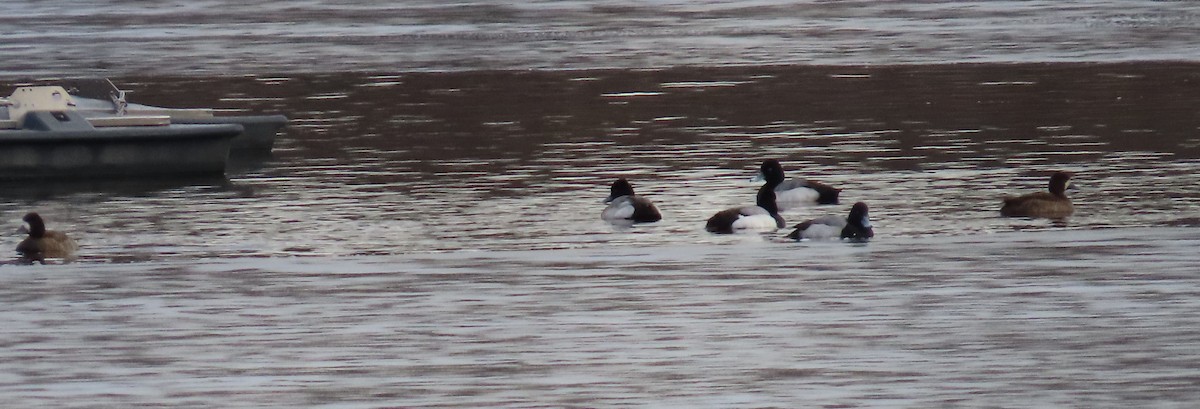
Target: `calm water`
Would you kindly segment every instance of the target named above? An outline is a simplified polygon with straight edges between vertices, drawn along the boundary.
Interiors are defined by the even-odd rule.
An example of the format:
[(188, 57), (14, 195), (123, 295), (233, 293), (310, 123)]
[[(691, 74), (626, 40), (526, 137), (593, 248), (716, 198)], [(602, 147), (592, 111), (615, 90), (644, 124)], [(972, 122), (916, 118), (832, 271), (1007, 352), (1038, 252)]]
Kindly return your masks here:
[[(16, 85), (63, 76), (107, 74), (141, 104), (285, 113), (293, 119), (269, 157), (237, 158), (226, 179), (14, 184), (0, 185), (0, 216), (14, 232), (24, 211), (36, 210), (83, 244), (79, 261), (45, 266), (1, 265), (0, 397), (20, 407), (612, 407), (1189, 407), (1200, 398), (1200, 319), (1196, 319), (1200, 233), (1200, 154), (1198, 6), (1174, 1), (1091, 2), (1084, 6), (1055, 2), (604, 2), (329, 4), (314, 2), (164, 2), (152, 6), (92, 2), (63, 11), (58, 2), (0, 4), (1, 51), (0, 94)], [(779, 233), (714, 236), (703, 231), (704, 220), (719, 209), (752, 203), (757, 186), (749, 181), (763, 158), (779, 158), (789, 174), (843, 187), (842, 204), (785, 212), (788, 223), (847, 210), (855, 200), (869, 202), (878, 238), (867, 245), (786, 242)], [(1077, 214), (1064, 223), (997, 217), (1001, 196), (1044, 189), (1050, 170), (1075, 171)], [(624, 176), (663, 210), (663, 222), (627, 228), (598, 220), (609, 182)], [(13, 232), (0, 245), (13, 246), (22, 238)], [(94, 47), (83, 37), (118, 47)]]

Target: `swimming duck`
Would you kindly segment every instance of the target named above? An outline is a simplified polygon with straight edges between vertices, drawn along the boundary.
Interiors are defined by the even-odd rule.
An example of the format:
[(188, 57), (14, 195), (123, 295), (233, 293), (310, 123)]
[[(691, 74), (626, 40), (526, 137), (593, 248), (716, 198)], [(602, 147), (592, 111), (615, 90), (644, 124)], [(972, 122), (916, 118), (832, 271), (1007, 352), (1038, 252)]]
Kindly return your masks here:
[[(804, 205), (823, 204), (837, 204), (839, 194), (841, 190), (816, 181), (803, 179), (788, 179), (780, 183), (775, 189), (777, 205), (783, 211)], [(768, 173), (776, 173), (782, 176), (784, 172), (779, 161), (772, 159), (768, 159), (761, 164), (759, 174), (751, 181), (758, 182), (765, 180)]]
[(868, 206), (861, 201), (853, 205), (848, 216), (844, 218), (834, 215), (825, 216), (807, 221), (796, 225), (795, 230), (786, 237), (797, 240), (808, 239), (813, 240), (837, 238), (864, 241), (868, 240), (874, 236), (873, 228), (868, 217)]
[(610, 221), (621, 221), (637, 223), (648, 222), (655, 222), (661, 220), (661, 214), (651, 201), (635, 194), (631, 185), (625, 178), (620, 178), (611, 184), (610, 195), (603, 201), (609, 205), (602, 211), (601, 218)]
[(16, 246), (16, 251), (27, 259), (41, 260), (45, 258), (64, 258), (71, 257), (77, 249), (75, 241), (62, 232), (46, 230), (43, 219), (36, 212), (30, 212), (21, 219), (27, 224), (28, 237)]
[(1007, 197), (1003, 199), (1004, 203), (1000, 211), (1001, 215), (1007, 217), (1035, 217), (1055, 219), (1065, 218), (1073, 214), (1074, 209), (1071, 200), (1066, 196), (1065, 191), (1070, 185), (1070, 180), (1074, 174), (1063, 171), (1058, 171), (1053, 174), (1050, 179), (1048, 192), (1037, 192), (1014, 197)]
[(756, 198), (756, 206), (735, 207), (721, 211), (709, 218), (706, 224), (706, 230), (710, 232), (726, 234), (744, 230), (772, 230), (785, 227), (784, 219), (779, 215), (774, 188), (784, 181), (781, 167), (778, 172), (771, 172), (765, 175), (766, 183), (758, 191)]

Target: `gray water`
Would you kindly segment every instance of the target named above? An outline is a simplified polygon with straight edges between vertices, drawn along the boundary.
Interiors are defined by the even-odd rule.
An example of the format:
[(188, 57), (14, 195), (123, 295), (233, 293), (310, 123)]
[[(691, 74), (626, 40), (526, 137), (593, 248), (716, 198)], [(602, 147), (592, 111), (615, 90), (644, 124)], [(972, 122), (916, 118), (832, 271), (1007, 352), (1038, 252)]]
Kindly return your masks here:
[[(1, 89), (75, 75), (109, 75), (135, 102), (174, 107), (214, 107), (232, 112), (283, 112), (293, 119), (269, 157), (235, 157), (226, 178), (6, 184), (0, 187), (0, 217), (15, 231), (24, 212), (35, 210), (83, 244), (78, 260), (40, 265), (1, 264), (0, 397), (15, 407), (1164, 407), (1189, 407), (1200, 397), (1196, 306), (1200, 150), (1195, 8), (1190, 2), (587, 2), (374, 4), (171, 2), (0, 4), (2, 44)], [(764, 158), (780, 159), (789, 174), (843, 187), (842, 204), (787, 211), (789, 224), (869, 202), (878, 237), (870, 243), (788, 242), (781, 232), (719, 236), (703, 232), (704, 219), (721, 209), (752, 203), (757, 185), (748, 181)], [(1044, 189), (1050, 170), (1075, 171), (1077, 214), (1064, 222), (999, 218), (1000, 197)], [(613, 227), (598, 218), (609, 182), (623, 176), (664, 211), (662, 223)]]
[(0, 392), (13, 407), (500, 407), (1190, 407), (1196, 400), (1200, 296), (1194, 268), (1200, 236), (1191, 229), (1105, 229), (1099, 230), (880, 240), (863, 246), (838, 243), (633, 246), (597, 247), (583, 250), (493, 251), (336, 258), (242, 258), (183, 263), (98, 264), (86, 266), (2, 267), (5, 334)]
[(1044, 62), (1194, 60), (1200, 55), (1200, 5), (1188, 0), (1067, 1), (826, 1), (822, 0), (648, 1), (469, 1), (279, 1), (235, 2), (216, 0), (134, 2), (105, 0), (63, 2), (18, 0), (0, 3), (0, 51), (6, 58), (0, 69), (2, 75), (161, 74), (231, 75), (288, 72), (401, 71), (628, 68), (731, 65), (858, 64), (921, 64), (955, 62)]

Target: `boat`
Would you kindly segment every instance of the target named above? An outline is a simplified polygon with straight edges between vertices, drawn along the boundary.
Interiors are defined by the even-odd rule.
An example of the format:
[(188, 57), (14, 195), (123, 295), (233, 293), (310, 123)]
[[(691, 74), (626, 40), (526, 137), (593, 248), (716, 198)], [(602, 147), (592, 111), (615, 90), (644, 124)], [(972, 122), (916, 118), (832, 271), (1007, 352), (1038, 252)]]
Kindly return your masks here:
[(87, 118), (99, 118), (129, 116), (168, 116), (173, 124), (237, 124), (243, 126), (244, 132), (233, 139), (230, 153), (236, 155), (245, 154), (253, 155), (268, 154), (272, 151), (277, 134), (288, 122), (288, 117), (279, 114), (269, 115), (217, 115), (212, 108), (166, 108), (128, 102), (126, 98), (127, 92), (118, 88), (108, 78), (80, 78), (58, 81), (74, 98), (76, 109)]
[(244, 132), (244, 126), (234, 123), (200, 124), (174, 123), (169, 115), (132, 114), (103, 116), (87, 115), (77, 109), (77, 100), (61, 86), (27, 86), (16, 88), (8, 98), (0, 98), (0, 180), (49, 179), (83, 179), (113, 177), (152, 177), (224, 174), (233, 138)]

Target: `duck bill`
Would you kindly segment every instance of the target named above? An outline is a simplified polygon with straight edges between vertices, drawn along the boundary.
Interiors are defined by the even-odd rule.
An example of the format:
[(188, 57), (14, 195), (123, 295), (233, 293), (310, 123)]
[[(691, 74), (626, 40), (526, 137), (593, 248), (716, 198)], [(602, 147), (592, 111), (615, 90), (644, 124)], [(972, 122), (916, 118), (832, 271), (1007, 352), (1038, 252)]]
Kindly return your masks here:
[(874, 238), (874, 232), (873, 227), (868, 216), (863, 216), (862, 221), (862, 225), (864, 229), (864, 236), (867, 238)]

